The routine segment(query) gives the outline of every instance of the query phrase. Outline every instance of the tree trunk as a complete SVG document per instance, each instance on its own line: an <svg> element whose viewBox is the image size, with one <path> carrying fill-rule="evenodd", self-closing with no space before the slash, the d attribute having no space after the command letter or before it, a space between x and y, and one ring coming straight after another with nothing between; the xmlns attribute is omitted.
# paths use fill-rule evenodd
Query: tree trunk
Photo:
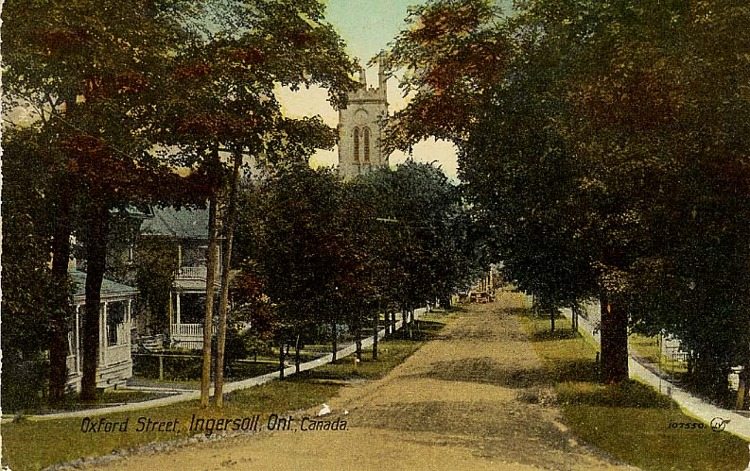
<svg viewBox="0 0 750 471"><path fill-rule="evenodd" d="M747 401L750 394L749 388L750 390L750 351L746 350L742 364L743 368L739 376L739 385L737 393L735 409L739 410L746 410L748 403Z"/></svg>
<svg viewBox="0 0 750 471"><path fill-rule="evenodd" d="M228 198L228 207L224 219L225 251L222 258L221 287L217 348L215 394L215 403L218 408L223 407L223 393L225 352L229 290L229 279L231 264L231 258L236 221L236 204L240 170L242 162L242 152L235 152L233 171Z"/></svg>
<svg viewBox="0 0 750 471"><path fill-rule="evenodd" d="M379 333L378 329L379 319L380 314L379 311L379 307L375 311L373 317L373 340L372 359L377 361L378 355L378 349Z"/></svg>
<svg viewBox="0 0 750 471"><path fill-rule="evenodd" d="M101 302L101 287L106 267L107 238L109 218L109 209L103 200L93 201L87 217L86 248L87 272L85 290L85 303L83 325L83 338L82 378L80 400L85 401L92 401L96 399L96 376L98 364L101 326L100 322Z"/></svg>
<svg viewBox="0 0 750 471"><path fill-rule="evenodd" d="M337 324L335 320L332 323L332 362L335 362L337 359L337 340L338 335L337 330Z"/></svg>
<svg viewBox="0 0 750 471"><path fill-rule="evenodd" d="M555 309L553 308L551 309L550 310L550 316L551 328L551 332L554 333L555 331Z"/></svg>
<svg viewBox="0 0 750 471"><path fill-rule="evenodd" d="M623 305L602 295L601 300L601 362L602 380L608 384L621 382L628 379L628 344L627 331L628 317Z"/></svg>
<svg viewBox="0 0 750 471"><path fill-rule="evenodd" d="M440 304L443 309L447 311L451 309L451 299L450 295L446 295L445 297L441 299Z"/></svg>
<svg viewBox="0 0 750 471"><path fill-rule="evenodd" d="M206 298L205 313L203 331L203 355L201 382L201 398L200 403L201 407L206 408L209 406L210 394L212 351L212 334L215 280L216 276L217 252L218 243L217 204L217 196L215 190L209 197L209 237L207 259L206 292Z"/></svg>
<svg viewBox="0 0 750 471"><path fill-rule="evenodd" d="M300 366L301 362L300 353L300 341L301 337L298 333L296 340L295 347L295 371L296 373L300 373Z"/></svg>
<svg viewBox="0 0 750 471"><path fill-rule="evenodd" d="M739 376L739 384L736 399L735 410L744 410L747 402L748 390L748 366L746 362L742 371Z"/></svg>
<svg viewBox="0 0 750 471"><path fill-rule="evenodd" d="M362 358L362 347L361 330L359 326L357 326L355 330L355 343L356 359L361 362Z"/></svg>
<svg viewBox="0 0 750 471"><path fill-rule="evenodd" d="M279 377L282 381L283 380L285 376L285 344L283 340L279 342L279 351L280 349L279 358Z"/></svg>
<svg viewBox="0 0 750 471"><path fill-rule="evenodd" d="M64 398L68 372L66 359L67 355L67 335L69 328L69 320L72 308L68 294L68 265L70 254L71 215L71 196L66 185L62 185L60 192L60 202L55 213L55 222L52 246L52 266L51 273L56 291L52 296L53 302L50 321L50 345L49 400L51 404L59 404ZM76 337L76 343L81 332L77 332Z"/></svg>
<svg viewBox="0 0 750 471"><path fill-rule="evenodd" d="M413 308L409 307L408 310L408 334L410 339L414 338L413 337L414 314L414 312Z"/></svg>

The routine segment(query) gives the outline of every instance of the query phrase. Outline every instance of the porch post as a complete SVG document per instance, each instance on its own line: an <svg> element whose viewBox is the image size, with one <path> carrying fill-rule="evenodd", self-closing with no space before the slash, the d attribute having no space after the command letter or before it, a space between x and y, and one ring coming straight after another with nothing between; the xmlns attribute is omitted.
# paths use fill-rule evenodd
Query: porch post
<svg viewBox="0 0 750 471"><path fill-rule="evenodd" d="M170 290L169 295L168 311L169 325L170 333L171 331L171 327L173 323L174 317L174 311L173 294L172 290Z"/></svg>
<svg viewBox="0 0 750 471"><path fill-rule="evenodd" d="M100 329L100 342L101 362L101 366L107 366L107 358L106 352L107 348L107 311L108 303L104 302L101 312Z"/></svg>
<svg viewBox="0 0 750 471"><path fill-rule="evenodd" d="M128 298L127 302L127 306L125 318L125 326L124 330L125 340L126 345L131 345L131 326L132 304L132 299Z"/></svg>
<svg viewBox="0 0 750 471"><path fill-rule="evenodd" d="M79 314L80 305L75 305L75 343L74 347L75 363L75 372L77 373L81 372L81 363L80 340L80 312Z"/></svg>
<svg viewBox="0 0 750 471"><path fill-rule="evenodd" d="M176 324L181 324L181 304L180 295L179 291L177 292L176 293Z"/></svg>

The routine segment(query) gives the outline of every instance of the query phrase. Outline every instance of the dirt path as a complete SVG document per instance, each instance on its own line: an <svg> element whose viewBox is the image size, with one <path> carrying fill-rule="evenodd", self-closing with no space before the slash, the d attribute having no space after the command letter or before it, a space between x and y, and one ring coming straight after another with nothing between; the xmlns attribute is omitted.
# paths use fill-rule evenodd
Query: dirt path
<svg viewBox="0 0 750 471"><path fill-rule="evenodd" d="M345 388L330 404L333 412L329 419L340 417L347 421L347 431L299 431L299 422L305 414L295 416L295 431L266 432L182 448L170 452L145 456L134 456L99 469L131 471L135 469L178 470L362 470L535 470L633 469L616 465L589 449L578 445L559 422L559 412L547 399L551 393L542 386L536 385L524 373L540 367L540 362L517 321L506 308L519 307L511 294L492 304L472 306L444 329L439 338L427 344L382 380Z"/></svg>

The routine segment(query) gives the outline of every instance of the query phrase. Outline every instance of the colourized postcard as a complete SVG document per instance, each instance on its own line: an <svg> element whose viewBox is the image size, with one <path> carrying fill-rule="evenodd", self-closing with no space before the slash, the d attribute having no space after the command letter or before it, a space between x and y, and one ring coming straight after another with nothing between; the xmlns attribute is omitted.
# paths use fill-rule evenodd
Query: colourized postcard
<svg viewBox="0 0 750 471"><path fill-rule="evenodd" d="M750 22L750 7L737 1L457 0L7 0L2 3L2 433L2 471L88 470L381 470L750 470Z"/></svg>

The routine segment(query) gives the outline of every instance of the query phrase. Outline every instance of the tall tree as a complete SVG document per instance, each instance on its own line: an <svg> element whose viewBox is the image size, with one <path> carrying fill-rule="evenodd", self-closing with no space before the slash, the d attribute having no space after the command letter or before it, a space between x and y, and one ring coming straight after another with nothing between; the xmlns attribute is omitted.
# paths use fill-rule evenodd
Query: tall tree
<svg viewBox="0 0 750 471"><path fill-rule="evenodd" d="M500 255L514 280L555 305L591 296L599 297L602 308L602 356L604 380L614 382L627 378L627 334L630 315L642 326L678 329L695 349L702 367L713 379L700 380L708 384L723 384L733 354L718 352L705 332L726 332L741 323L745 289L742 262L725 263L729 260L746 260L746 249L738 243L744 229L735 222L746 214L744 186L747 130L741 125L747 97L731 85L747 72L747 61L736 55L746 40L736 27L747 12L729 2L709 11L704 3L656 2L633 4L600 2L555 2L540 0L520 3L520 12L506 24L514 45L505 78L486 90L468 139L461 144L461 176L477 204L497 232ZM713 50L729 29L738 33L728 43L734 52L725 53ZM712 281L728 276L741 282L730 294ZM670 317L663 310L673 310L675 299L689 300L690 307ZM675 292L662 293L667 285ZM690 324L695 335L686 333Z"/></svg>
<svg viewBox="0 0 750 471"><path fill-rule="evenodd" d="M215 184L209 199L209 209L214 214L219 203L219 192L225 195L224 207L228 210L211 218L209 247L216 247L220 225L227 244L225 262L222 267L218 350L221 357L226 327L226 312L232 240L236 205L234 198L242 164L252 161L258 166L284 155L295 156L312 145L327 147L331 141L331 131L318 119L292 120L284 116L275 95L278 85L296 88L315 84L328 89L330 101L335 105L341 105L346 90L354 84L348 76L353 65L343 50L343 44L330 25L323 21L324 7L318 1L296 2L285 0L265 0L258 2L231 0L210 3L206 17L213 26L178 58L173 73L174 83L179 84L171 98L171 105L165 109L164 120L173 124L164 128L164 142L181 147L180 158L184 164L204 169ZM204 369L202 377L201 404L207 407L209 400L213 303L207 301L204 331ZM216 403L222 405L223 369L219 365L216 377ZM207 297L213 297L214 277L207 278ZM214 257L216 252L211 248L209 256ZM215 263L209 260L210 272Z"/></svg>
<svg viewBox="0 0 750 471"><path fill-rule="evenodd" d="M281 368L286 344L306 339L316 326L343 321L342 309L345 290L340 286L347 262L345 231L340 231L338 214L343 203L340 180L331 169L313 170L304 162L287 165L278 165L261 185L259 206L252 208L252 230L254 246L249 255L247 268L256 270L263 282L264 290L274 304L282 325L277 339L280 350Z"/></svg>
<svg viewBox="0 0 750 471"><path fill-rule="evenodd" d="M61 164L60 181L66 182L57 193L57 219L53 245L53 275L63 281L67 276L68 241L72 224L70 213L74 200L86 202L82 211L89 272L87 276L82 397L93 400L98 345L99 293L105 264L107 221L109 208L130 203L134 191L142 195L152 188L147 185L169 174L145 151L151 147L144 132L149 126L144 120L151 105L157 98L164 63L185 31L180 21L189 2L167 1L123 5L117 2L64 2L49 0L31 4L13 1L4 5L3 33L9 53L3 56L8 94L21 107L34 113L34 117L46 128L55 129L56 134L46 133ZM55 360L51 371L53 398L60 399L64 362ZM56 360L61 353L58 349L63 332L56 335L50 345L52 355ZM57 312L65 312L61 305Z"/></svg>
<svg viewBox="0 0 750 471"><path fill-rule="evenodd" d="M368 224L375 236L366 246L373 255L371 264L377 269L381 295L404 310L409 311L428 300L443 299L467 283L480 261L476 256L479 241L470 236L474 232L459 190L447 178L440 169L432 165L409 161L394 170L382 169L370 173L353 182L365 207L369 206L373 221Z"/></svg>
<svg viewBox="0 0 750 471"><path fill-rule="evenodd" d="M4 358L2 385L2 408L12 411L34 406L47 394L46 386L50 386L49 396L55 402L62 397L66 380L67 334L72 311L70 283L65 278L56 283L48 264L53 239L52 232L55 226L54 212L49 212L51 195L56 188L55 177L59 172L51 171L59 161L47 151L46 140L39 136L39 130L31 128L5 128L2 135L4 180L2 196L3 214L2 301L3 321L2 346ZM48 358L53 364L47 369L44 351L48 348L60 356ZM62 367L54 363L59 357L64 361ZM45 377L48 370L57 375L51 378Z"/></svg>

